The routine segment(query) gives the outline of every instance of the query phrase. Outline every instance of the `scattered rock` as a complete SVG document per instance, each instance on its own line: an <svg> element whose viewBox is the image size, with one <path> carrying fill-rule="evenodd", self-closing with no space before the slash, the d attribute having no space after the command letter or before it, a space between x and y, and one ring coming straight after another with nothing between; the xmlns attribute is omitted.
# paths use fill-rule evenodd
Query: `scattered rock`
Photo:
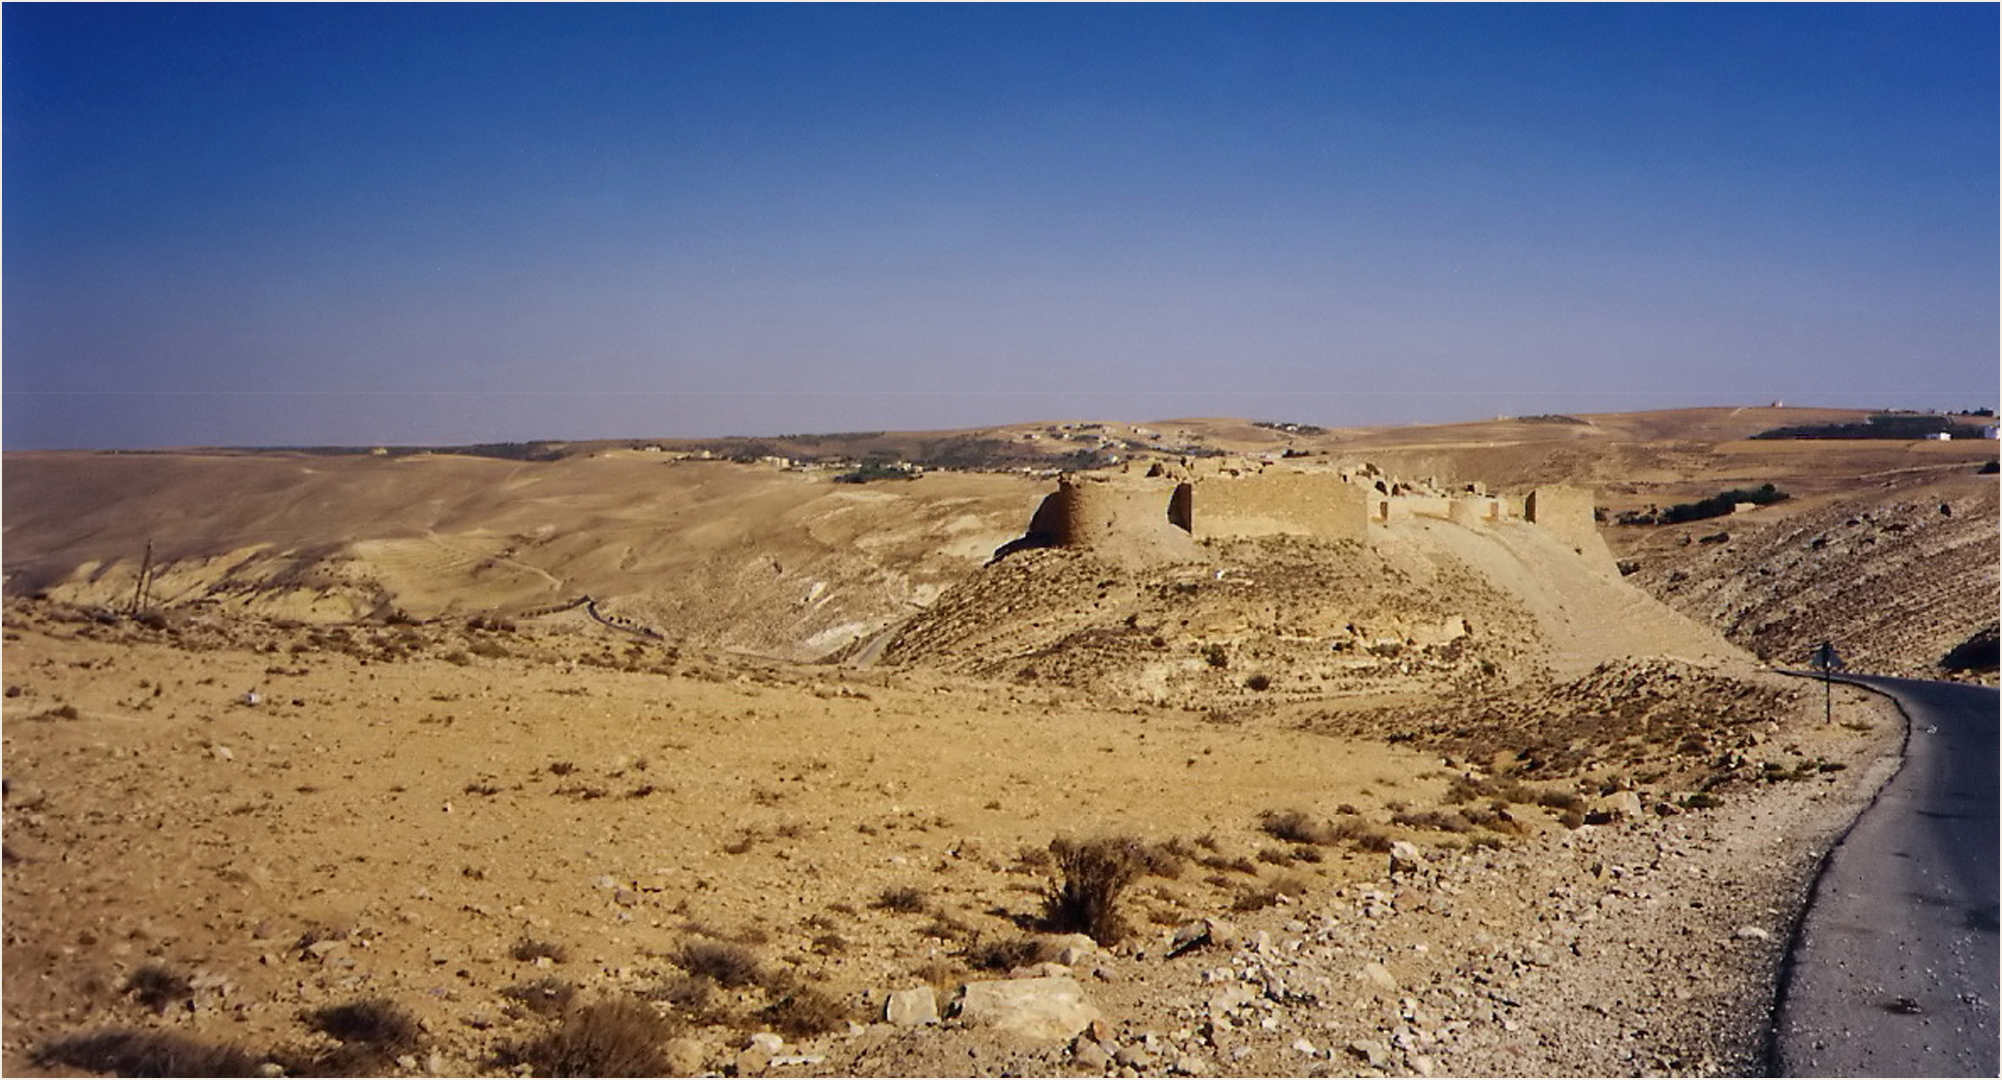
<svg viewBox="0 0 2002 1080"><path fill-rule="evenodd" d="M1373 961L1365 964L1362 973L1372 984L1385 991L1393 991L1397 989L1398 982L1388 969L1381 963Z"/></svg>
<svg viewBox="0 0 2002 1080"><path fill-rule="evenodd" d="M1103 1070L1111 1064L1113 1059L1100 1043L1088 1037L1080 1035L1072 1044L1072 1056L1075 1063L1084 1068L1096 1070Z"/></svg>
<svg viewBox="0 0 2002 1080"><path fill-rule="evenodd" d="M958 1018L968 1026L987 1027L1025 1039L1053 1043L1070 1039L1103 1015L1086 1001L1082 987L1073 979L1064 975L1037 978L983 981L967 983L959 1000Z"/></svg>
<svg viewBox="0 0 2002 1080"><path fill-rule="evenodd" d="M1374 1040L1355 1039L1348 1044L1352 1054L1373 1068L1386 1068L1390 1062L1390 1049L1385 1043Z"/></svg>
<svg viewBox="0 0 2002 1080"><path fill-rule="evenodd" d="M929 985L911 989L891 992L886 996L883 1017L885 1022L897 1027L912 1027L938 1023L939 1015L935 993Z"/></svg>
<svg viewBox="0 0 2002 1080"><path fill-rule="evenodd" d="M1143 1047L1136 1045L1128 1045L1119 1048L1113 1056L1118 1065L1138 1070L1151 1067L1154 1063L1153 1055Z"/></svg>

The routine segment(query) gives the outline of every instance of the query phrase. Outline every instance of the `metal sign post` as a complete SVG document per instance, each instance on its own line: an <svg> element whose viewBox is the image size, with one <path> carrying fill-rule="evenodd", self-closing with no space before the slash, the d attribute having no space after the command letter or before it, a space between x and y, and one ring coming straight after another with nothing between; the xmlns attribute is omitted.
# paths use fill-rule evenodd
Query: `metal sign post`
<svg viewBox="0 0 2002 1080"><path fill-rule="evenodd" d="M1825 721L1832 724L1832 673L1846 667L1829 642L1825 641L1814 649L1810 659L1810 666L1822 673L1824 683Z"/></svg>

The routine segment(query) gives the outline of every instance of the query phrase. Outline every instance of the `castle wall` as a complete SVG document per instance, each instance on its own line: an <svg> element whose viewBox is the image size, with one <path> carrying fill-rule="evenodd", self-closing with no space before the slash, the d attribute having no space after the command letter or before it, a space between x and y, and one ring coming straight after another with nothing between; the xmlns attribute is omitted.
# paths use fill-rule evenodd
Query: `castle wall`
<svg viewBox="0 0 2002 1080"><path fill-rule="evenodd" d="M1171 482L1068 474L1060 478L1058 491L1039 510L1032 528L1056 546L1091 549L1119 555L1174 558L1193 557L1195 549L1189 534L1170 522L1168 512L1176 488Z"/></svg>
<svg viewBox="0 0 2002 1080"><path fill-rule="evenodd" d="M1464 497L1450 500L1447 517L1453 523L1468 527L1477 527L1492 520L1495 512L1496 501L1488 498Z"/></svg>
<svg viewBox="0 0 2002 1080"><path fill-rule="evenodd" d="M1533 489L1525 501L1524 518L1589 559L1610 566L1614 564L1613 556L1598 531L1594 518L1594 494L1591 490L1567 486L1550 486Z"/></svg>
<svg viewBox="0 0 2002 1080"><path fill-rule="evenodd" d="M1204 478L1192 486L1188 526L1196 538L1298 535L1337 539L1364 539L1369 513L1364 490L1333 473L1286 472L1271 470L1255 475Z"/></svg>

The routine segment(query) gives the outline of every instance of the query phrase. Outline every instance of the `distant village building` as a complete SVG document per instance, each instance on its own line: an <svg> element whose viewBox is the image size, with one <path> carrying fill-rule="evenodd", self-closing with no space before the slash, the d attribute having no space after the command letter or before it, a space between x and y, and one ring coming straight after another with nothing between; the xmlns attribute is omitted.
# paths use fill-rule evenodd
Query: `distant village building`
<svg viewBox="0 0 2002 1080"><path fill-rule="evenodd" d="M1952 437L1951 433L1942 431L1938 432L1929 433L1924 436L1925 439L1931 441L1951 441Z"/></svg>
<svg viewBox="0 0 2002 1080"><path fill-rule="evenodd" d="M1998 425L1991 424L1984 426L1981 430L1981 438L1989 440L1994 440L1998 439Z"/></svg>

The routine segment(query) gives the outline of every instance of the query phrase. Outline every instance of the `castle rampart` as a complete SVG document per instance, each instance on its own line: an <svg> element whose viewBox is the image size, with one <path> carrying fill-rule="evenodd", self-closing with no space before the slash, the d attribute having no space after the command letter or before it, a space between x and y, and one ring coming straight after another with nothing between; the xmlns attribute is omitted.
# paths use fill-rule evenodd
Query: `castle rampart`
<svg viewBox="0 0 2002 1080"><path fill-rule="evenodd" d="M1295 535L1339 539L1364 540L1368 515L1365 491L1332 472L1269 471L1252 475L1207 477L1176 489L1170 518L1198 539L1276 535Z"/></svg>

